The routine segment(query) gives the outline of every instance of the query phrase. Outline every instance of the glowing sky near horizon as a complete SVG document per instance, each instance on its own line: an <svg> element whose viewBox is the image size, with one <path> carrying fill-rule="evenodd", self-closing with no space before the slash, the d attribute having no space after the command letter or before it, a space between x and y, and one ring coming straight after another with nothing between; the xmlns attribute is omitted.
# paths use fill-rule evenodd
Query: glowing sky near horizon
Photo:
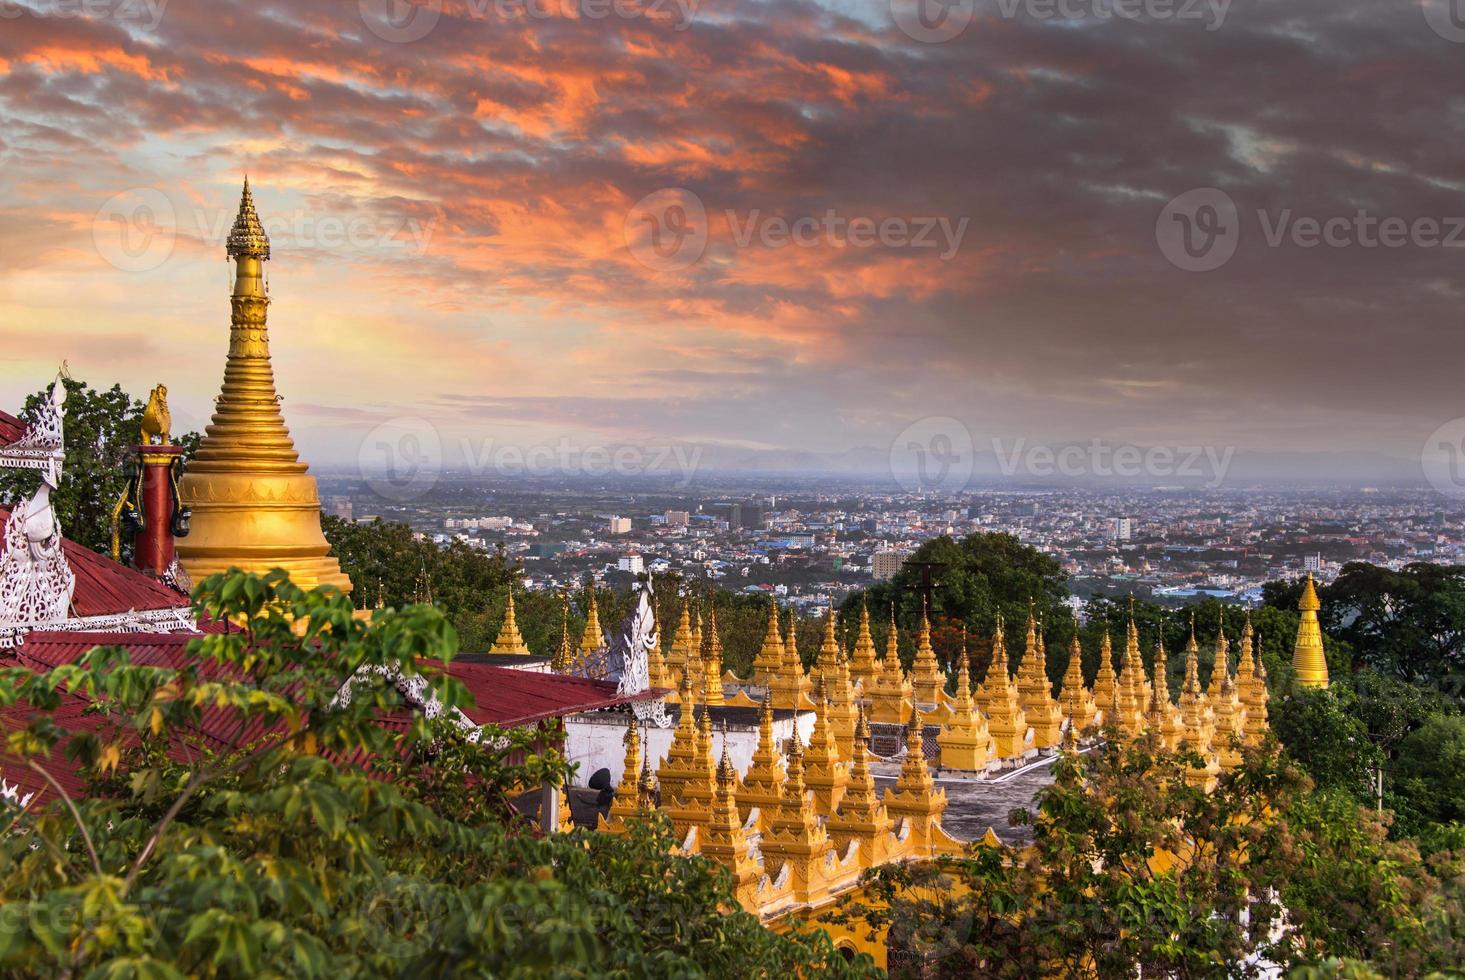
<svg viewBox="0 0 1465 980"><path fill-rule="evenodd" d="M1277 220L1394 217L1409 223L1462 215L1465 45L1433 31L1418 3L1369 0L1234 0L1220 25L1197 20L1045 19L982 2L961 34L939 44L912 39L882 3L626 0L629 17L543 0L528 17L509 1L451 0L424 37L383 41L375 1L96 0L88 17L66 0L25 0L0 15L0 405L13 410L67 359L75 376L139 393L166 381L177 428L202 427L221 375L229 319L223 242L246 171L273 236L271 336L288 422L312 463L349 464L372 427L400 416L427 418L449 444L696 443L722 452L881 450L918 419L953 415L975 438L1234 446L1249 452L1413 455L1436 426L1465 413L1459 383L1463 231L1456 247L1268 244ZM1214 272L1182 271L1158 247L1155 229L1168 200L1202 186L1223 189L1239 208L1237 254ZM657 257L637 203L671 188L704 208L706 242L694 259ZM867 245L828 229L830 219L927 232L930 248L889 236ZM779 227L802 219L809 238L783 242Z"/></svg>

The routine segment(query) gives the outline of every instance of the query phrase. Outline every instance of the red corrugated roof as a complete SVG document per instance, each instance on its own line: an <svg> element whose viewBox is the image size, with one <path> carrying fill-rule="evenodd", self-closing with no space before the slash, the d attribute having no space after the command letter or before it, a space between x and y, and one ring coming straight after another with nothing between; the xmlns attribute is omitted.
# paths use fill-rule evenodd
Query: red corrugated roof
<svg viewBox="0 0 1465 980"><path fill-rule="evenodd" d="M19 440L26 430L26 425L19 419L0 410L0 445L7 445Z"/></svg>
<svg viewBox="0 0 1465 980"><path fill-rule="evenodd" d="M129 612L187 607L191 604L187 597L136 570L113 561L69 539L63 539L64 552L76 578L76 585L72 605L74 615L83 617L121 614ZM10 517L10 510L0 507L0 532ZM0 533L0 553L3 553L3 533Z"/></svg>
<svg viewBox="0 0 1465 980"><path fill-rule="evenodd" d="M614 683L476 664L452 662L447 673L464 684L477 702L464 712L477 724L515 727L554 717L583 712L656 696L652 691L632 696L619 695ZM177 669L190 661L187 646L193 634L34 631L8 656L18 664L38 671L77 661L83 654L97 646L120 646L129 650L134 664ZM442 668L441 662L429 661L432 666Z"/></svg>

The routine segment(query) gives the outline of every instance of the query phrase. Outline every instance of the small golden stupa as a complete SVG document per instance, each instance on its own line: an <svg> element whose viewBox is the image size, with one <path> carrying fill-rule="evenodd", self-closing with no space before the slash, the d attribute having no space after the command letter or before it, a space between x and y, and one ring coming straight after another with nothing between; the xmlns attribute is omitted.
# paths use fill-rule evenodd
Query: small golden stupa
<svg viewBox="0 0 1465 980"><path fill-rule="evenodd" d="M212 420L178 487L183 505L192 509L191 534L176 540L177 559L193 580L234 567L260 573L281 567L304 589L327 583L349 593L352 585L333 556L321 529L318 487L299 458L279 406L269 351L264 263L270 258L270 247L246 179L239 213L227 242L227 254L236 264L229 347L223 383Z"/></svg>
<svg viewBox="0 0 1465 980"><path fill-rule="evenodd" d="M1317 611L1321 608L1311 573L1309 572L1299 604L1300 618L1294 649L1293 664L1297 682L1302 686L1316 688L1328 688L1329 677Z"/></svg>

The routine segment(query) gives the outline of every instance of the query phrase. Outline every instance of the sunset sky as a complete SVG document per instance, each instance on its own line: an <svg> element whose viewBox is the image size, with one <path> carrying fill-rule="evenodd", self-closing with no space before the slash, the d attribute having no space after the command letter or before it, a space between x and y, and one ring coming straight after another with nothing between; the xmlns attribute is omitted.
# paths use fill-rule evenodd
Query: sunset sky
<svg viewBox="0 0 1465 980"><path fill-rule="evenodd" d="M246 172L273 240L271 338L287 420L312 464L351 464L372 427L402 415L428 419L447 443L704 444L728 460L766 450L837 454L888 447L909 426L933 415L958 418L981 448L993 439L1230 446L1249 453L1368 454L1415 461L1432 430L1465 412L1460 378L1465 244L1465 35L1428 0L1238 0L1226 7L1160 3L1147 20L1096 16L1108 3L1072 0L1067 18L1039 0L990 0L919 20L905 4L726 0L454 0L414 12L358 1L90 0L94 16L78 16L80 0L0 3L0 405L13 411L67 359L75 377L141 394L167 382L177 429L203 426L221 377L229 319L224 241ZM1236 204L1236 254L1212 271L1186 271L1160 246L1172 198L1209 186ZM1409 240L1388 245L1371 238L1359 215L1407 226ZM1340 219L1331 243L1306 246L1306 220ZM848 223L886 230L858 242Z"/></svg>

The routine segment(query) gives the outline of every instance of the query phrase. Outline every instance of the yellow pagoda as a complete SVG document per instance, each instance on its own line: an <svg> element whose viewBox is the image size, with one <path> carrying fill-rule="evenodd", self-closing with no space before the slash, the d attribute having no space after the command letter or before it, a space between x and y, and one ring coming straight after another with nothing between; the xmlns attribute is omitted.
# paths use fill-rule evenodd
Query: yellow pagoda
<svg viewBox="0 0 1465 980"><path fill-rule="evenodd" d="M910 677L914 701L929 710L941 704L945 698L945 689L946 678L940 667L931 643L931 631L928 613L923 607L921 625L917 636L916 651Z"/></svg>
<svg viewBox="0 0 1465 980"><path fill-rule="evenodd" d="M1027 751L1027 738L1028 724L1021 707L1017 689L1011 683L1004 633L1004 621L999 613L993 644L993 658L981 685L978 701L984 708L997 759L1021 758Z"/></svg>
<svg viewBox="0 0 1465 980"><path fill-rule="evenodd" d="M270 243L260 220L246 178L238 215L227 240L226 253L235 264L229 346L222 387L209 425L177 488L181 503L192 510L191 532L175 541L176 559L194 581L234 567L257 573L283 568L295 584L307 589L324 584L349 592L353 585L339 567L321 530L318 486L299 457L281 411L272 368L267 327L268 294L263 264L270 259Z"/></svg>
<svg viewBox="0 0 1465 980"><path fill-rule="evenodd" d="M508 592L504 620L498 635L491 647L491 653L498 654L528 655L530 652L517 626L512 587Z"/></svg>
<svg viewBox="0 0 1465 980"><path fill-rule="evenodd" d="M1098 669L1093 688L1093 697L1097 710L1100 714L1100 723L1106 727L1115 725L1117 716L1118 681L1113 661L1112 639L1106 621L1101 644Z"/></svg>
<svg viewBox="0 0 1465 980"><path fill-rule="evenodd" d="M948 719L937 735L937 743L940 749L940 764L942 768L969 771L980 771L986 768L992 754L992 739L986 720L977 708L972 696L967 658L964 654L960 659L955 692L950 707Z"/></svg>
<svg viewBox="0 0 1465 980"><path fill-rule="evenodd" d="M858 684L861 692L868 693L874 685L880 673L880 668L876 659L876 647L871 634L868 604L862 603L856 640L849 664L849 671L852 681Z"/></svg>
<svg viewBox="0 0 1465 980"><path fill-rule="evenodd" d="M1059 697L1060 707L1067 722L1075 740L1094 723L1096 712L1094 697L1084 684L1082 672L1082 653L1078 632L1078 625L1075 619L1074 633L1069 650L1069 660Z"/></svg>
<svg viewBox="0 0 1465 980"><path fill-rule="evenodd" d="M880 672L873 681L872 687L864 692L864 696L869 703L869 720L880 724L904 724L910 716L912 701L912 687L902 668L898 650L899 637L893 607L887 636L885 653L880 664Z"/></svg>
<svg viewBox="0 0 1465 980"><path fill-rule="evenodd" d="M1050 679L1047 675L1045 646L1031 609L1028 617L1025 653L1017 674L1017 685L1025 719L1033 731L1033 746L1039 750L1055 748L1060 740L1063 716L1058 704L1052 696Z"/></svg>
<svg viewBox="0 0 1465 980"><path fill-rule="evenodd" d="M767 628L763 642L753 664L752 682L756 685L767 687L782 668L784 659L784 647L779 628L778 608L777 602L771 603Z"/></svg>
<svg viewBox="0 0 1465 980"><path fill-rule="evenodd" d="M1301 614L1294 648L1293 665L1296 682L1303 687L1324 688L1329 687L1329 677L1318 616L1320 605L1311 573L1309 572L1298 607Z"/></svg>

